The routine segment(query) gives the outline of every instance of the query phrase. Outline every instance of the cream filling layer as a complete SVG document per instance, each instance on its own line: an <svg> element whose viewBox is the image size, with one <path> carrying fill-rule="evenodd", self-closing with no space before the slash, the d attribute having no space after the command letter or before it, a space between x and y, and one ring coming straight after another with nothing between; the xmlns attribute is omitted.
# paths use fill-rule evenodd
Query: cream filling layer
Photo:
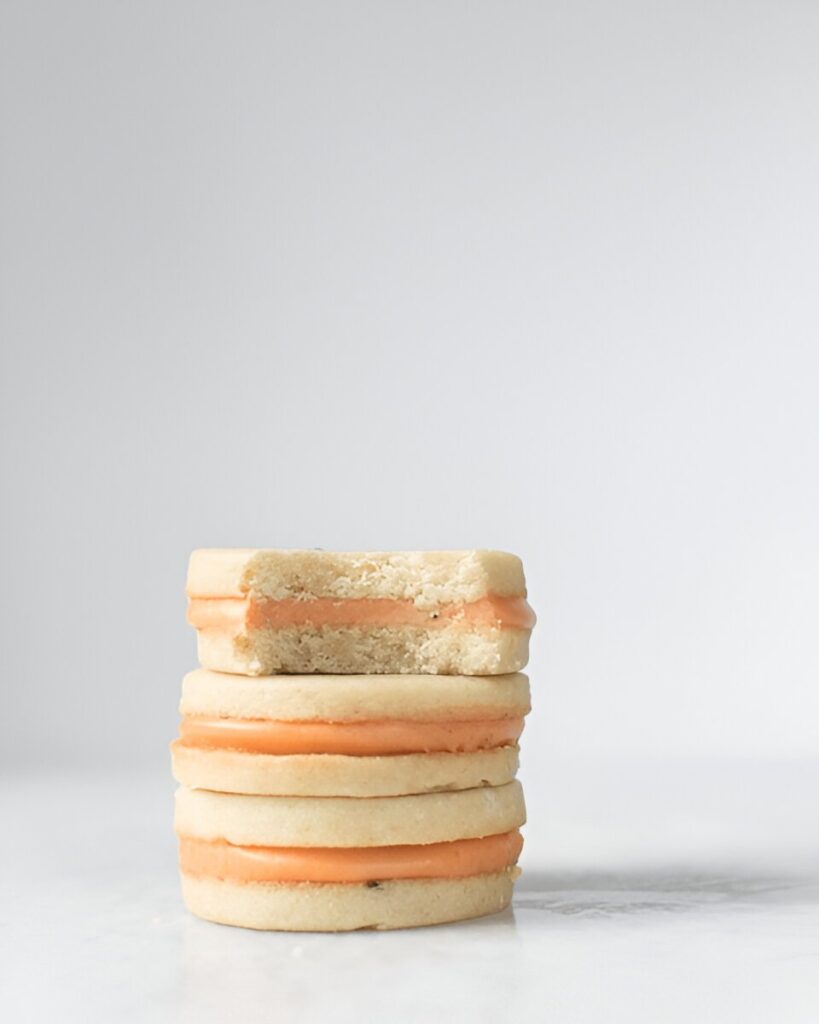
<svg viewBox="0 0 819 1024"><path fill-rule="evenodd" d="M188 609L188 622L196 628L283 628L300 626L364 628L414 626L433 628L456 624L471 626L518 629L532 629L537 619L524 597L505 597L489 594L475 602L446 604L432 609L419 608L412 601L392 599L339 599L324 598L269 600L253 597L190 597Z"/></svg>
<svg viewBox="0 0 819 1024"><path fill-rule="evenodd" d="M181 836L179 840L180 869L186 874L243 882L327 882L372 883L381 880L420 878L455 878L499 872L515 864L521 852L523 841L518 830L503 834L434 844L363 848L307 848L236 846L222 840L210 841Z"/></svg>
<svg viewBox="0 0 819 1024"><path fill-rule="evenodd" d="M227 749L266 754L343 754L355 756L377 756L416 753L447 752L470 752L514 744L522 733L524 724L522 716L479 721L410 721L344 722L280 721L184 716L180 725L180 742L186 746L214 749Z"/></svg>

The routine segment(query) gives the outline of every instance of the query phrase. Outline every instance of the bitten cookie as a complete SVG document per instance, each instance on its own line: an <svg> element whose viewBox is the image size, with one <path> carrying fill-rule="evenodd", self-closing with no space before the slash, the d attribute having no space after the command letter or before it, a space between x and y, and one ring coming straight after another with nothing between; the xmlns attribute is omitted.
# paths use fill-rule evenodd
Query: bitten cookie
<svg viewBox="0 0 819 1024"><path fill-rule="evenodd" d="M188 572L189 622L197 628L200 663L207 669L250 675L301 673L403 673L495 675L519 671L528 659L528 639L536 618L528 604L522 565L515 555L493 551L390 552L348 553L299 550L205 549L193 552Z"/></svg>

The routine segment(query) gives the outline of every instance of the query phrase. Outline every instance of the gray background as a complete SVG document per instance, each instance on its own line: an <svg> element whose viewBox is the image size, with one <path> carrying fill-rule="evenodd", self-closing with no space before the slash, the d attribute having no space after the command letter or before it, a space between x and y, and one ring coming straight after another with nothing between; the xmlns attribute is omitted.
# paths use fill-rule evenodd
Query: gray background
<svg viewBox="0 0 819 1024"><path fill-rule="evenodd" d="M819 265L819 4L806 0L451 2L215 0L0 0L0 440L3 458L0 710L0 869L0 960L9 1019L78 1024L221 1024L239 1013L244 1024L434 1020L563 1022L817 1024L819 941L819 541ZM188 551L213 544L345 548L505 547L523 556L539 621L530 668L535 703L521 745L529 821L513 912L439 929L346 936L251 933L207 924L184 911L178 888L169 756L181 676L196 663L183 593Z"/></svg>
<svg viewBox="0 0 819 1024"><path fill-rule="evenodd" d="M185 561L192 547L245 545L344 548L503 547L523 556L539 621L530 666L536 705L525 738L526 781L548 775L551 757L582 763L593 757L786 759L816 752L819 739L817 402L818 6L807 2L727 3L162 3L2 3L0 70L2 105L2 441L4 461L2 663L4 770L48 765L167 770L180 676L194 665L194 636L184 622Z"/></svg>

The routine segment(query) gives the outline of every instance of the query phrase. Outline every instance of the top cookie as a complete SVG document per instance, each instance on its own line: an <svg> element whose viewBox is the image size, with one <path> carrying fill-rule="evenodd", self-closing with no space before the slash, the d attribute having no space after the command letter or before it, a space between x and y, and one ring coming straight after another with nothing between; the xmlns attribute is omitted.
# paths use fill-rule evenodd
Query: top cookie
<svg viewBox="0 0 819 1024"><path fill-rule="evenodd" d="M198 629L200 662L206 669L252 675L282 673L412 673L492 675L519 671L528 660L528 638L535 618L527 603L522 563L515 555L494 551L380 552L328 552L316 550L204 549L192 553L188 575L189 621Z"/></svg>
<svg viewBox="0 0 819 1024"><path fill-rule="evenodd" d="M241 597L251 592L275 600L315 598L354 599L371 598L410 601L423 609L446 603L474 601L488 594L525 597L526 591L522 563L516 556L504 552L485 550L411 552L331 552L319 550L249 549L198 549L191 554L186 591L189 597Z"/></svg>

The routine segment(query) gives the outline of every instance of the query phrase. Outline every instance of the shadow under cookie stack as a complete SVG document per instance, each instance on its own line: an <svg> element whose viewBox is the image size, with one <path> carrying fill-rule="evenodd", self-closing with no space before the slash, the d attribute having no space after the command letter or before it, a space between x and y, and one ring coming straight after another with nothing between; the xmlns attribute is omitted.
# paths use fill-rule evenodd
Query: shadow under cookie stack
<svg viewBox="0 0 819 1024"><path fill-rule="evenodd" d="M193 913L213 921L250 928L303 931L401 928L466 919L500 911L510 904L526 811L517 779L518 741L529 706L529 682L523 673L534 616L528 605L521 562L516 556L494 551L364 553L282 550L208 549L193 552L188 573L189 621L197 629L200 668L183 679L180 736L172 745L183 899Z"/></svg>

